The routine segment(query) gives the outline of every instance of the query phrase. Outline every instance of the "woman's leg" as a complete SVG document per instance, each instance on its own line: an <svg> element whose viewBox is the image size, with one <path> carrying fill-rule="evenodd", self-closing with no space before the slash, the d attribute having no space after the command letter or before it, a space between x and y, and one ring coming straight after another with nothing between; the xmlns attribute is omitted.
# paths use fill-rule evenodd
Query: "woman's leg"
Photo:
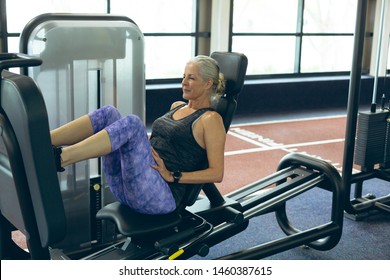
<svg viewBox="0 0 390 280"><path fill-rule="evenodd" d="M152 156L150 143L143 123L136 115L129 115L112 124L106 128L110 138L113 152L108 155L103 157L103 163L107 181L114 195L120 202L129 206L138 212L148 214L164 214L172 211L177 207L169 187L157 171L150 167L150 164L155 164ZM121 164L120 169L117 165L115 154L119 151Z"/></svg>
<svg viewBox="0 0 390 280"><path fill-rule="evenodd" d="M52 144L55 146L59 146L70 145L77 143L85 139L93 134L93 130L92 125L90 119L88 115L85 115L72 121L60 127L55 129L50 132Z"/></svg>
<svg viewBox="0 0 390 280"><path fill-rule="evenodd" d="M55 146L63 146L72 145L81 141L89 137L98 132L117 120L121 118L119 111L114 107L110 105L107 105L88 114L89 115L84 115L60 127L55 129L50 132L52 144Z"/></svg>
<svg viewBox="0 0 390 280"><path fill-rule="evenodd" d="M119 111L114 106L105 106L87 115L83 116L60 127L51 132L52 144L56 146L69 145L69 146L62 148L61 161L62 159L62 167L87 159L99 157L107 154L111 152L111 143L108 135L104 128L121 118Z"/></svg>
<svg viewBox="0 0 390 280"><path fill-rule="evenodd" d="M74 163L80 162L80 161L103 156L109 154L111 151L111 144L109 136L105 130L102 130L97 133L73 145L62 148L62 152L61 157L62 161L61 166L64 167Z"/></svg>

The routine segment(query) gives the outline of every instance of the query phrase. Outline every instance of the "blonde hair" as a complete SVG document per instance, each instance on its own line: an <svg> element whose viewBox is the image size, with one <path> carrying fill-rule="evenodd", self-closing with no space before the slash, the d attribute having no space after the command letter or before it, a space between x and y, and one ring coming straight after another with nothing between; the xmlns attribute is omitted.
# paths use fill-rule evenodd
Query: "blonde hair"
<svg viewBox="0 0 390 280"><path fill-rule="evenodd" d="M213 108L217 104L220 98L224 94L225 88L225 82L223 73L221 73L219 67L218 62L214 59L208 56L202 55L198 55L190 60L187 64L192 63L196 63L199 67L200 76L205 80L211 79L213 82L213 89L211 93L210 101L211 101Z"/></svg>

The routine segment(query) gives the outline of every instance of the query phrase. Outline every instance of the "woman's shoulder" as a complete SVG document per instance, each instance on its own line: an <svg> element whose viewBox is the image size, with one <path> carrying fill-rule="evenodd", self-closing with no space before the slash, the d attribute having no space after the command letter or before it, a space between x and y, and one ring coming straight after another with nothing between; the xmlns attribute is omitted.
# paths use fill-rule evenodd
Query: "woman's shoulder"
<svg viewBox="0 0 390 280"><path fill-rule="evenodd" d="M205 112L204 112L201 117L200 119L206 128L208 127L212 127L214 128L219 126L223 126L223 120L220 114L214 110L209 110Z"/></svg>
<svg viewBox="0 0 390 280"><path fill-rule="evenodd" d="M172 104L170 108L170 110L172 110L179 106L182 106L186 104L184 101L177 101L173 103Z"/></svg>

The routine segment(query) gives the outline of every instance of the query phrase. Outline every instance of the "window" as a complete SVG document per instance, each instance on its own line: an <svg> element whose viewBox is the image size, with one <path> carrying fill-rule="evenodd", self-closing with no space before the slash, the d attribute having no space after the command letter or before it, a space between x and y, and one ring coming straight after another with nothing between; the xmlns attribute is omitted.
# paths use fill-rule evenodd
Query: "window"
<svg viewBox="0 0 390 280"><path fill-rule="evenodd" d="M198 38L204 36L204 33L201 34L197 33L197 0L150 0L146 1L132 0L69 0L65 1L61 0L37 0L33 1L17 0L6 0L7 30L6 34L8 46L8 52L19 52L19 37L25 25L33 18L44 13L108 13L127 16L131 19L138 25L145 36L145 74L147 79L156 79L181 78L184 68L183 63L196 54L196 42Z"/></svg>
<svg viewBox="0 0 390 280"><path fill-rule="evenodd" d="M171 0L167 1L155 0L142 1L136 0L111 0L111 14L123 14L129 17L138 25L145 36L145 69L147 79L159 79L176 78L181 77L184 69L184 63L190 59L195 54L196 10L196 1L192 0Z"/></svg>
<svg viewBox="0 0 390 280"><path fill-rule="evenodd" d="M353 37L355 22L357 1L352 0L239 0L233 2L232 50L245 53L250 61L247 74L254 75L294 74L350 71L353 49Z"/></svg>
<svg viewBox="0 0 390 280"><path fill-rule="evenodd" d="M353 35L355 27L356 7L357 1L351 0L306 0L304 9L301 71L304 72L321 72L344 71L349 71L352 63L353 43Z"/></svg>
<svg viewBox="0 0 390 280"><path fill-rule="evenodd" d="M19 52L19 37L25 25L33 18L41 14L48 13L106 13L106 0L85 0L81 1L77 0L69 0L65 1L61 0L37 0L33 1L17 0L6 0L7 16L7 31L9 35L8 40L8 52Z"/></svg>
<svg viewBox="0 0 390 280"><path fill-rule="evenodd" d="M336 73L350 71L351 64L357 0L230 0L233 6L232 19L227 15L231 23L231 39L228 49L247 54L249 61L247 75L287 75L335 72ZM19 52L19 35L30 19L42 13L109 13L127 16L137 24L145 36L145 73L148 83L152 80L159 81L163 79L177 79L182 76L183 62L200 53L207 53L210 49L210 40L211 0L150 0L146 1L132 0L37 0L33 1L17 0L0 0L6 2L7 30L2 35L8 39L8 52ZM228 23L225 29L229 29Z"/></svg>

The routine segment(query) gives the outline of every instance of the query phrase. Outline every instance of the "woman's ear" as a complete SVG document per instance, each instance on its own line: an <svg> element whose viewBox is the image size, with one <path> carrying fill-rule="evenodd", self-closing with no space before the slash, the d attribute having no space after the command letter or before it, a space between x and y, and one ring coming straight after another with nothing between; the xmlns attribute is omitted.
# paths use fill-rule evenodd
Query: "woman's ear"
<svg viewBox="0 0 390 280"><path fill-rule="evenodd" d="M211 89L213 85L213 80L212 79L208 79L208 80L205 85L206 90L207 89Z"/></svg>

